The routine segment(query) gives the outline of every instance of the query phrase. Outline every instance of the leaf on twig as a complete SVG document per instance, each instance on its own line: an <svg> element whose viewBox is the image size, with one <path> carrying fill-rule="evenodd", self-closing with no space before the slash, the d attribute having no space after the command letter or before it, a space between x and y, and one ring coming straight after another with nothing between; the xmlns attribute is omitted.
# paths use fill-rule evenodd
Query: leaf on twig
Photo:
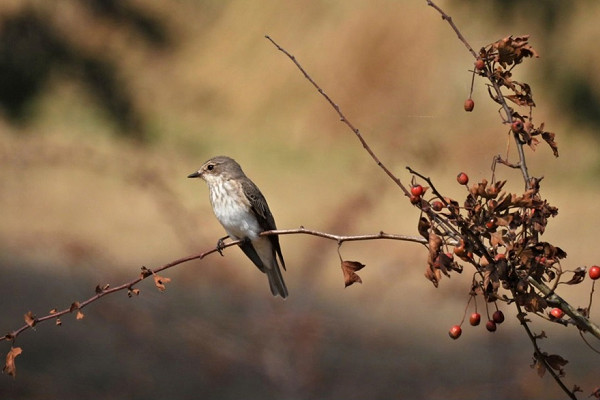
<svg viewBox="0 0 600 400"><path fill-rule="evenodd" d="M546 361L550 367L558 372L561 377L565 375L565 372L563 368L568 362L569 361L565 359L561 356L556 354L546 355L546 353L544 353L544 354Z"/></svg>
<svg viewBox="0 0 600 400"><path fill-rule="evenodd" d="M554 139L555 139L555 134L551 132L543 132L542 134L542 138L546 141L553 151L553 153L555 157L559 157L558 147Z"/></svg>
<svg viewBox="0 0 600 400"><path fill-rule="evenodd" d="M141 272L140 277L143 279L153 274L153 272L146 267L144 266L141 267Z"/></svg>
<svg viewBox="0 0 600 400"><path fill-rule="evenodd" d="M495 57L495 61L499 62L504 68L508 65L515 63L516 64L520 63L524 57L539 57L538 53L528 44L529 35L518 36L514 37L511 35L492 44L492 48L497 50L497 53Z"/></svg>
<svg viewBox="0 0 600 400"><path fill-rule="evenodd" d="M542 378L544 375L546 371L546 367L544 362L535 355L534 356L533 363L530 367L535 369L539 377Z"/></svg>
<svg viewBox="0 0 600 400"><path fill-rule="evenodd" d="M16 371L15 358L22 353L22 349L19 347L11 347L10 351L7 353L6 358L5 364L3 368L3 373L5 373L11 376L16 377Z"/></svg>
<svg viewBox="0 0 600 400"><path fill-rule="evenodd" d="M80 303L76 301L77 302L73 302L70 307L69 312L71 312L71 314L74 310L78 310L80 307Z"/></svg>
<svg viewBox="0 0 600 400"><path fill-rule="evenodd" d="M24 316L24 320L27 325L33 328L35 325L37 321L35 315L30 311L28 311Z"/></svg>
<svg viewBox="0 0 600 400"><path fill-rule="evenodd" d="M565 282L564 283L568 285L573 285L581 283L585 278L586 274L586 270L585 267L579 267L572 271L573 275L569 281Z"/></svg>
<svg viewBox="0 0 600 400"><path fill-rule="evenodd" d="M494 264L488 264L485 268L483 275L483 289L485 294L496 294L500 286L499 275L497 270Z"/></svg>
<svg viewBox="0 0 600 400"><path fill-rule="evenodd" d="M543 353L534 353L534 363L530 366L536 369L540 377L543 377L546 371L546 365L558 372L560 377L566 376L563 367L569 362L561 356L556 354L547 355L549 354L545 352Z"/></svg>
<svg viewBox="0 0 600 400"><path fill-rule="evenodd" d="M541 312L548 307L547 301L536 293L529 292L527 293L519 294L515 296L515 300L517 304L524 307L526 311L531 312Z"/></svg>
<svg viewBox="0 0 600 400"><path fill-rule="evenodd" d="M99 294L107 290L110 286L110 284L106 284L103 286L97 285L95 289L95 293L98 294Z"/></svg>
<svg viewBox="0 0 600 400"><path fill-rule="evenodd" d="M362 284L362 281L358 274L355 273L365 267L365 265L359 262L355 261L348 261L344 260L341 264L341 268L343 272L345 287L347 287L357 282Z"/></svg>
<svg viewBox="0 0 600 400"><path fill-rule="evenodd" d="M170 278L164 277L161 276L157 274L153 274L154 276L154 281L155 285L160 292L162 292L166 290L166 288L165 284L170 282L171 280Z"/></svg>
<svg viewBox="0 0 600 400"><path fill-rule="evenodd" d="M431 225L428 219L424 217L420 217L418 224L418 231L420 235L427 239L429 235L429 230L431 226Z"/></svg>
<svg viewBox="0 0 600 400"><path fill-rule="evenodd" d="M441 278L440 261L438 256L440 253L442 243L442 239L436 234L430 230L428 236L429 252L427 262L428 266L425 272L425 277L432 282L435 287L437 288ZM444 273L447 274L447 272L444 268Z"/></svg>

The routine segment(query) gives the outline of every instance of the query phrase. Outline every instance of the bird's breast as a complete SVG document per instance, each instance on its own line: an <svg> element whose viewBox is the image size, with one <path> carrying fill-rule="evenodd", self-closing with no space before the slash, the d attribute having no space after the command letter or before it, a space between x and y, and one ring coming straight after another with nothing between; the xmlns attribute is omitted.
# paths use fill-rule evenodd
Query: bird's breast
<svg viewBox="0 0 600 400"><path fill-rule="evenodd" d="M230 181L226 181L210 187L210 198L214 213L217 218L232 239L237 239L248 238L252 240L256 239L262 230L251 208L249 202L245 196L240 185Z"/></svg>

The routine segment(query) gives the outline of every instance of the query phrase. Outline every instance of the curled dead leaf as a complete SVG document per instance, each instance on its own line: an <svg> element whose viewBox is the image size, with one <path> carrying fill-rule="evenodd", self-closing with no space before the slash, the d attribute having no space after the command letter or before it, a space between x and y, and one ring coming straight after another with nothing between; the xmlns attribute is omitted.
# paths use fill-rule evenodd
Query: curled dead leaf
<svg viewBox="0 0 600 400"><path fill-rule="evenodd" d="M584 267L579 267L572 271L573 275L569 281L563 282L568 285L573 285L581 283L585 278L586 274L586 268Z"/></svg>
<svg viewBox="0 0 600 400"><path fill-rule="evenodd" d="M24 320L27 325L31 327L34 327L37 321L35 315L30 311L28 311L24 316Z"/></svg>
<svg viewBox="0 0 600 400"><path fill-rule="evenodd" d="M11 376L16 377L16 368L15 361L16 357L22 353L22 349L19 347L11 347L10 351L7 353L4 367L3 368L3 373L5 373Z"/></svg>
<svg viewBox="0 0 600 400"><path fill-rule="evenodd" d="M141 267L141 272L140 277L143 279L153 274L153 272L144 266Z"/></svg>
<svg viewBox="0 0 600 400"><path fill-rule="evenodd" d="M70 307L69 312L71 312L71 314L74 310L78 310L80 307L80 303L78 302L73 302Z"/></svg>
<svg viewBox="0 0 600 400"><path fill-rule="evenodd" d="M170 278L159 276L161 275L155 274L154 275L154 283L158 290L162 292L166 290L166 288L165 284L170 282L171 280Z"/></svg>
<svg viewBox="0 0 600 400"><path fill-rule="evenodd" d="M361 278L355 273L365 267L365 265L359 262L355 261L348 261L344 260L341 264L341 268L343 272L345 287L347 287L357 282L362 283Z"/></svg>

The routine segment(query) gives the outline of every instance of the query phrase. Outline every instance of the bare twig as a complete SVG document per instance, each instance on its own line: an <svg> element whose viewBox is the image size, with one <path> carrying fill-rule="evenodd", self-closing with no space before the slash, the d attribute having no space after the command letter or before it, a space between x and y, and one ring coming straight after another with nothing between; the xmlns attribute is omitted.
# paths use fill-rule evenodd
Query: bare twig
<svg viewBox="0 0 600 400"><path fill-rule="evenodd" d="M556 382L561 388L570 398L576 400L575 393L568 389L562 381L560 376L554 371L552 367L548 362L545 355L540 349L537 343L537 337L533 334L526 321L525 318L520 318L521 324L524 328L534 348L534 357L538 362L542 362L547 371L550 373ZM516 305L519 315L525 315L520 305Z"/></svg>
<svg viewBox="0 0 600 400"><path fill-rule="evenodd" d="M464 37L458 28L454 23L451 16L447 14L438 6L431 0L427 0L427 5L433 8L439 12L442 17L442 19L447 21L456 34L459 39L467 48L470 53L477 59L478 55Z"/></svg>
<svg viewBox="0 0 600 400"><path fill-rule="evenodd" d="M379 159L367 143L361 134L358 128L357 128L345 117L340 108L324 91L311 77L304 69L295 57L277 43L269 36L265 34L265 38L269 40L277 49L285 54L294 63L304 76L317 90L327 101L332 106L339 116L341 121L347 125L354 133L361 143L362 145L379 167L383 169L386 174L400 187L407 197L411 196L406 187L401 183L400 179L395 176Z"/></svg>
<svg viewBox="0 0 600 400"><path fill-rule="evenodd" d="M56 319L75 310L80 310L106 296L114 293L126 290L131 291L136 284L157 273L173 267L193 260L202 259L209 255L242 242L238 240L222 244L219 246L203 252L178 259L153 269L142 268L142 271L138 277L129 281L114 287L105 286L104 289L97 287L95 295L81 302L75 302L69 307L59 311L52 312L42 317L34 318L32 323L26 324L0 338L0 341L6 340L14 342L19 335L23 332L37 324L46 321ZM355 235L339 235L307 229L303 227L297 229L279 230L274 230L262 232L261 235L277 235L306 234L336 241L338 245L347 241L362 241L383 239L405 241L419 243L426 245L428 241L421 237L410 236L393 234L381 232L375 234Z"/></svg>
<svg viewBox="0 0 600 400"><path fill-rule="evenodd" d="M507 117L505 122L510 125L513 121L512 115L513 110L507 103L498 84L492 75L492 71L486 67L485 72L486 78L490 81L496 95L493 99L501 105ZM447 21L450 26L457 35L459 39L467 48L476 60L479 56L468 42L454 23L451 16L447 14L431 0L427 0L427 5L435 9L441 15L443 20ZM519 134L515 133L513 135L518 150L519 158L518 168L520 168L525 184L526 190L530 188L531 183L527 167L523 148L523 144L519 138Z"/></svg>

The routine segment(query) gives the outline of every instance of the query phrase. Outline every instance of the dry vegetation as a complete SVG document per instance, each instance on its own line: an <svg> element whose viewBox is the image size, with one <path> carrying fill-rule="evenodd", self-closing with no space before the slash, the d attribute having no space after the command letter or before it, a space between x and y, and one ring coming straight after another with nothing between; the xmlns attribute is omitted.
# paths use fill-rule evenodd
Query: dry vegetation
<svg viewBox="0 0 600 400"><path fill-rule="evenodd" d="M471 60L425 2L361 1L258 2L128 1L126 11L95 10L82 1L10 1L0 4L0 33L5 35L8 22L24 16L43 23L70 52L55 63L17 118L5 110L0 121L0 210L0 267L3 273L1 328L11 331L28 310L41 314L93 294L95 285L121 282L139 271L212 246L223 233L209 207L207 189L184 178L212 155L226 154L238 159L266 196L280 228L307 227L335 233L414 233L418 214L388 182L321 99L263 37L268 33L296 54L357 125L386 164L407 179L406 164L435 177L441 192L462 192L454 177L462 169L475 179L490 176L491 155L504 152L508 139L498 127L496 110L483 87L476 87L474 113L461 110L469 89ZM213 397L300 398L536 398L556 396L556 389L529 369L532 350L526 340L515 340L516 322L511 320L492 336L483 329L465 330L462 341L449 341L446 329L459 318L466 300L463 277L454 277L435 291L423 277L423 249L413 244L389 242L344 243L344 258L364 261L363 285L343 289L335 244L312 237L285 236L281 239L291 297L284 303L270 297L261 277L237 249L171 270L169 290L160 295L147 283L136 298L113 297L87 309L85 319L63 318L62 327L42 326L20 337L19 378L0 378L0 398L162 398L177 393L178 398ZM568 80L585 82L598 98L597 55L588 48L600 39L596 4L577 5L548 29L543 19L527 18L522 10L498 22L496 12L450 3L453 15L477 47L509 34L529 33L542 58L529 70L540 104L536 115L559 132L561 156L557 161L547 149L529 155L533 175L545 175L544 193L561 211L543 237L567 250L569 268L597 263L599 142L593 119L568 107ZM566 375L581 386L597 384L597 363L574 331L538 322L554 339L551 346L570 360ZM109 65L124 114L110 109L90 76L95 60ZM577 287L562 293L574 304L586 304L588 292ZM522 190L517 171L503 170L504 175Z"/></svg>

